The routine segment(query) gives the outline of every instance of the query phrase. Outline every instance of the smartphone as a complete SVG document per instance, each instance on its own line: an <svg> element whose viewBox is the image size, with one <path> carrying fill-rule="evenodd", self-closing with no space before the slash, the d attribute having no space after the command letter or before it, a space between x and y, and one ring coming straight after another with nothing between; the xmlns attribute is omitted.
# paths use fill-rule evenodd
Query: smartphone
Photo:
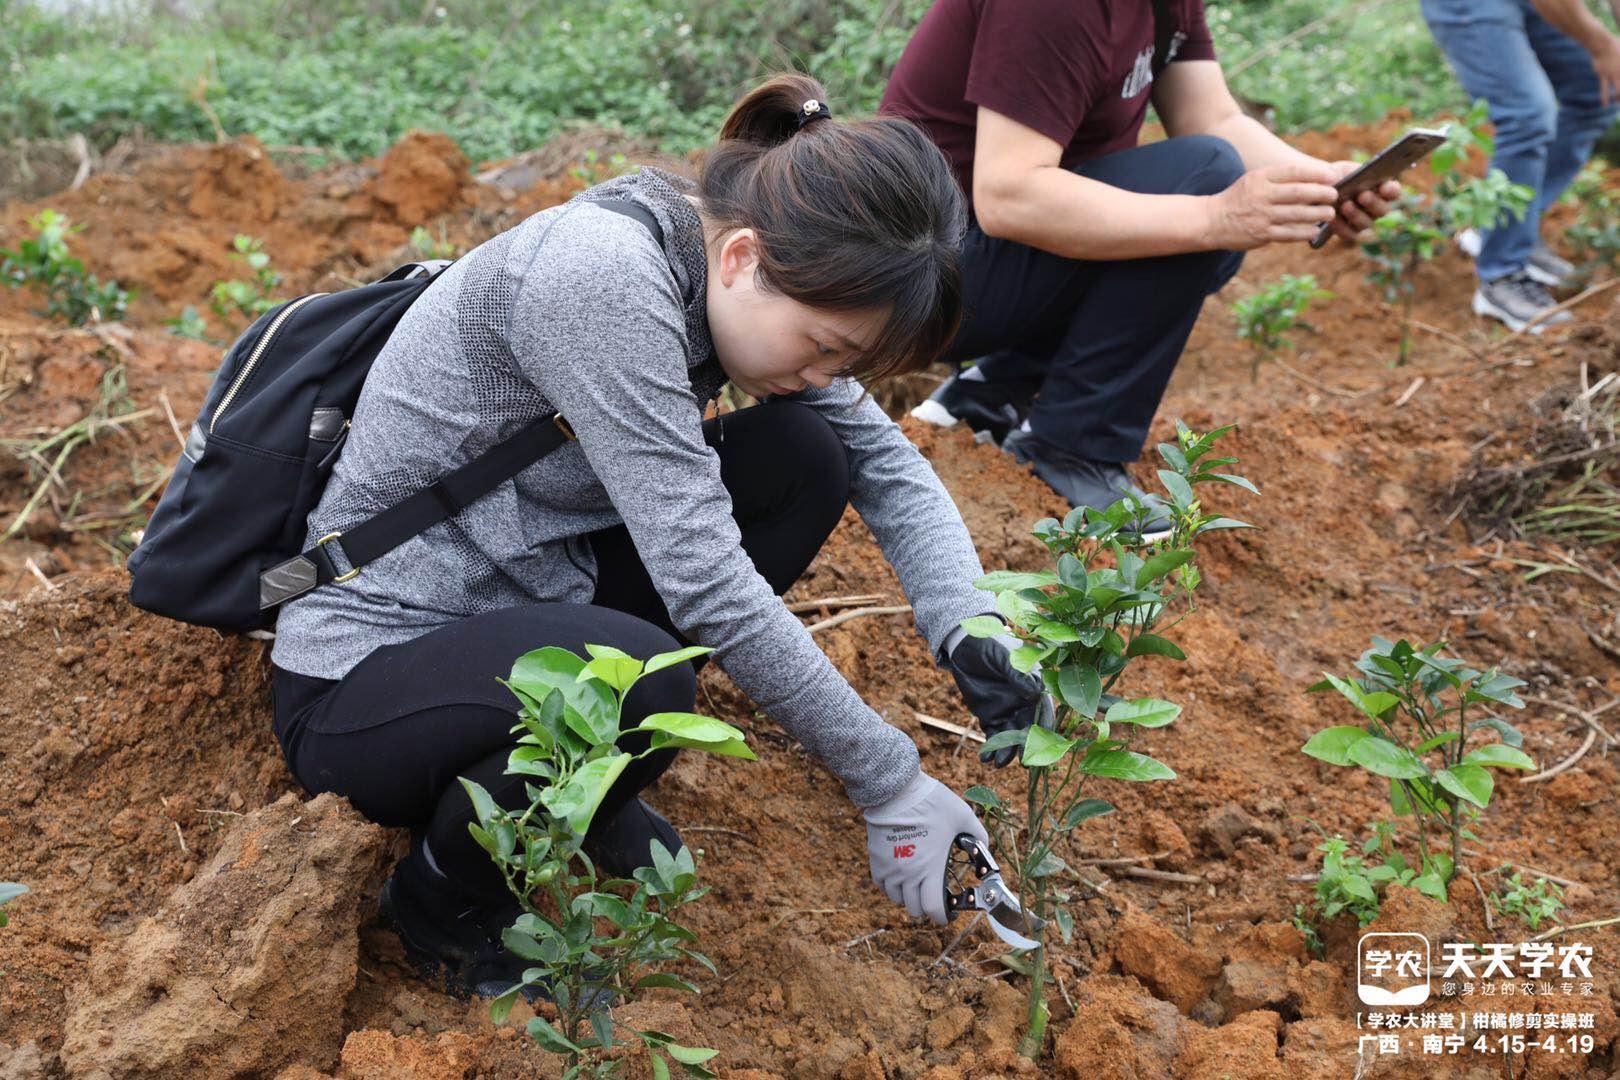
<svg viewBox="0 0 1620 1080"><path fill-rule="evenodd" d="M1407 169L1426 158L1447 141L1449 130L1449 126L1438 129L1412 129L1371 159L1337 182L1338 197L1335 205L1381 185L1385 181L1396 178ZM1317 234L1310 242L1310 248L1320 249L1332 235L1330 221L1322 224Z"/></svg>

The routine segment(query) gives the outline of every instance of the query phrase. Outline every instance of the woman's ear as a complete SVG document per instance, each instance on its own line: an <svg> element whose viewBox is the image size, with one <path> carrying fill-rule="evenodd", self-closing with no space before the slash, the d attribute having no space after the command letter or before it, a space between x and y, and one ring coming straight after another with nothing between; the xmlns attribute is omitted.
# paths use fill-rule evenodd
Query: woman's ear
<svg viewBox="0 0 1620 1080"><path fill-rule="evenodd" d="M731 232L722 242L718 260L718 270L722 287L729 289L740 283L751 287L758 262L758 252L756 236L751 228L740 228Z"/></svg>

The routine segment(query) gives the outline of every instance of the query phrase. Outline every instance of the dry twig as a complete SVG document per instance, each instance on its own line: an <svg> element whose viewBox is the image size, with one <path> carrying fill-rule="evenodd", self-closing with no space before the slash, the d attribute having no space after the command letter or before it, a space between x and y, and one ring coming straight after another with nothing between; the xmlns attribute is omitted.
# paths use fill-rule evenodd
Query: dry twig
<svg viewBox="0 0 1620 1080"><path fill-rule="evenodd" d="M865 607L854 609L809 625L806 628L809 633L813 634L863 616L903 614L913 611L909 604L883 607Z"/></svg>
<svg viewBox="0 0 1620 1080"><path fill-rule="evenodd" d="M785 605L790 612L800 613L869 604L883 599L881 594L858 595L831 597L790 602Z"/></svg>

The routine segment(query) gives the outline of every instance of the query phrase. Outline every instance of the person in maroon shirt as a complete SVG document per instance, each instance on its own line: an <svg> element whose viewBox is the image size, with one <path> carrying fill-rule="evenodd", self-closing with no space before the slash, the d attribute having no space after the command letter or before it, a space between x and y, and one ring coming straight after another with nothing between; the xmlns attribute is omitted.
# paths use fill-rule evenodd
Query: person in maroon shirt
<svg viewBox="0 0 1620 1080"><path fill-rule="evenodd" d="M1396 183L1336 206L1335 183L1354 163L1322 161L1296 150L1243 113L1226 86L1198 0L935 0L895 67L879 110L920 124L953 163L974 214L961 254L967 316L948 359L978 362L943 385L912 414L944 426L963 421L1000 442L1075 506L1105 507L1133 488L1123 466L1140 455L1149 425L1204 300L1237 272L1243 252L1268 243L1308 241L1326 220L1339 236L1352 241L1401 191ZM1150 100L1169 138L1138 147L1139 132ZM1147 540L1169 531L1161 510L1140 529Z"/></svg>

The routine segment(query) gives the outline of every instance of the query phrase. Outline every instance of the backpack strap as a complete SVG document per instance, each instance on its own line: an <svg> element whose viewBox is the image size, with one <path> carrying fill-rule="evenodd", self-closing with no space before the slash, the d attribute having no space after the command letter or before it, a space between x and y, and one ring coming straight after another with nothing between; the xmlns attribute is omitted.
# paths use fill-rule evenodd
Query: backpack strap
<svg viewBox="0 0 1620 1080"><path fill-rule="evenodd" d="M351 529L326 535L305 551L260 573L260 611L268 610L328 583L349 581L358 576L364 566L435 525L445 521L576 436L559 411L538 418L472 460ZM655 217L638 203L617 199L599 201L593 204L643 223L662 248L665 236ZM442 267L413 263L394 273L407 277L418 276L423 268L435 275Z"/></svg>
<svg viewBox="0 0 1620 1080"><path fill-rule="evenodd" d="M1168 64L1173 41L1178 31L1178 27L1172 9L1172 0L1152 0L1154 23L1154 49L1151 65L1154 72L1162 71Z"/></svg>

